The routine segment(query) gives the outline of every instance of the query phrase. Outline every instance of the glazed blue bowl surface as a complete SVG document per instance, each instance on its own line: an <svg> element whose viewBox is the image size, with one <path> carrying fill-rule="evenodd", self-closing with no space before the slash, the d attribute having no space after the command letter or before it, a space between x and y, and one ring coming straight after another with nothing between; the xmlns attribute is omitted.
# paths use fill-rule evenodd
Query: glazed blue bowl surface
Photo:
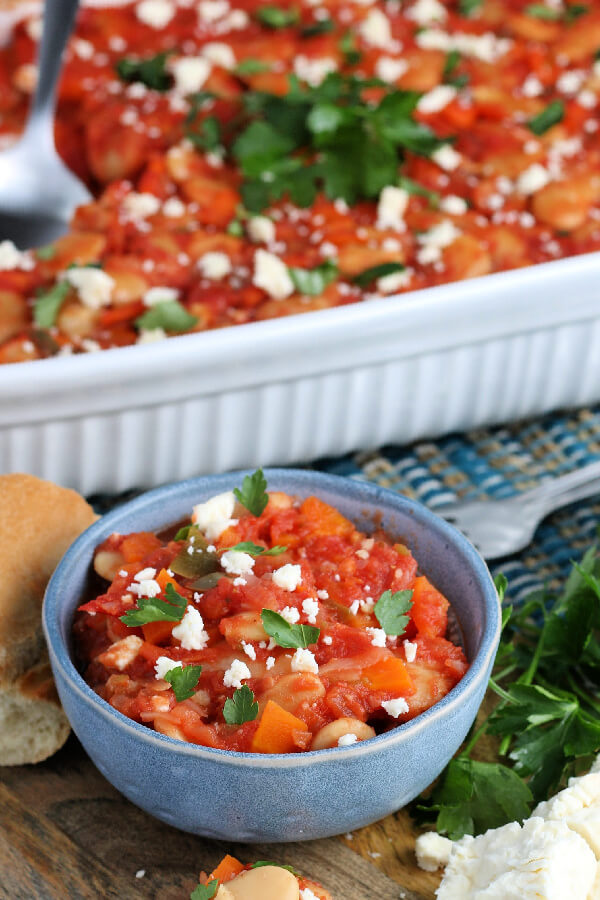
<svg viewBox="0 0 600 900"><path fill-rule="evenodd" d="M68 550L48 585L43 608L43 624L60 699L77 736L100 771L125 797L162 821L186 831L227 841L280 842L319 838L354 830L381 818L407 804L437 777L466 736L483 698L500 636L500 607L493 581L481 557L459 532L419 504L373 484L306 470L265 469L269 490L282 490L300 497L314 494L334 505L364 530L372 532L375 520L390 534L404 541L415 554L421 569L450 600L462 631L470 670L453 690L425 713L385 734L351 746L296 754L263 755L220 750L176 741L125 717L96 695L79 674L73 662L71 632L73 615L83 593L96 546L114 532L155 531L190 516L193 505L240 484L245 472L202 477L155 489L116 509L91 526Z"/></svg>

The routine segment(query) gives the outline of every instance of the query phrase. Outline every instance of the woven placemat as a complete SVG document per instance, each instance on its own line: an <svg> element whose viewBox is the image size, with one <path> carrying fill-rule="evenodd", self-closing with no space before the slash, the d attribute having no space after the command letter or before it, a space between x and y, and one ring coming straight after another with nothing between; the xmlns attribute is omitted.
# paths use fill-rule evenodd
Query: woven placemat
<svg viewBox="0 0 600 900"><path fill-rule="evenodd" d="M554 414L539 419L449 436L433 441L422 441L406 447L392 446L333 459L318 460L310 467L323 471L374 482L418 500L435 510L458 499L503 498L536 486L543 481L566 473L600 458L600 407ZM511 601L518 601L530 591L544 586L555 587L564 579L573 560L578 560L595 539L600 519L600 496L564 508L546 519L537 531L534 541L524 552L491 565L494 574L502 570L509 580ZM118 496L96 496L90 499L99 513L103 513L136 495L140 491L130 491Z"/></svg>

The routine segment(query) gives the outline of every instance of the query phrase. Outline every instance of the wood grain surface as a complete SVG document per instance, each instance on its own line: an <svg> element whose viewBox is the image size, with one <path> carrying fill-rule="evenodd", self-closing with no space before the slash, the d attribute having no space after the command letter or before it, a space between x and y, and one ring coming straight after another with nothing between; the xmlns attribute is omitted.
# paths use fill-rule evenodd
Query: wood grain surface
<svg viewBox="0 0 600 900"><path fill-rule="evenodd" d="M180 832L153 819L119 794L97 771L73 735L62 750L51 759L36 766L0 768L0 900L113 900L187 900L201 870L210 871L226 851L232 852L245 862L261 858L290 863L327 886L336 900L433 900L439 877L419 870L414 863L414 829L407 813L401 812L345 837L287 845L263 845L225 844ZM136 878L138 870L145 870L145 876Z"/></svg>

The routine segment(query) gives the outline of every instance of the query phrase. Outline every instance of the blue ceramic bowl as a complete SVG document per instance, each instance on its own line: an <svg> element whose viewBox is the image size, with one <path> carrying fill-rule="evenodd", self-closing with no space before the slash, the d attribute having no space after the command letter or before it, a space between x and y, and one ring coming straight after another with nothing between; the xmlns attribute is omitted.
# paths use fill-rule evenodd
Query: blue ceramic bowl
<svg viewBox="0 0 600 900"><path fill-rule="evenodd" d="M53 671L63 706L80 741L100 771L127 798L161 820L182 830L229 841L279 842L321 838L365 826L404 806L435 779L461 744L481 705L500 635L500 608L494 584L482 559L460 533L419 504L372 484L301 470L266 470L270 490L282 490L300 497L315 494L334 505L364 530L373 530L373 517L379 513L384 530L400 538L414 551L421 568L451 601L463 632L470 668L459 684L431 709L392 731L356 745L297 754L262 755L213 749L173 740L125 717L97 696L85 682L73 664L71 635L72 617L82 595L96 546L113 532L154 531L189 516L193 505L241 483L242 473L203 477L156 489L115 510L90 527L67 552L48 585L42 617Z"/></svg>

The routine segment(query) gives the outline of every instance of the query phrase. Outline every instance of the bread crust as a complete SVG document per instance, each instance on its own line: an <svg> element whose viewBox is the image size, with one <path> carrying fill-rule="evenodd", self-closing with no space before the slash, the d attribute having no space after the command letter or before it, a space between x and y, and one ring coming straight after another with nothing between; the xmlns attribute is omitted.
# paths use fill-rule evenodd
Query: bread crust
<svg viewBox="0 0 600 900"><path fill-rule="evenodd" d="M0 475L0 690L5 689L42 659L44 644L41 622L41 606L46 585L54 569L64 553L77 536L96 520L95 512L82 497L73 491L25 474Z"/></svg>

